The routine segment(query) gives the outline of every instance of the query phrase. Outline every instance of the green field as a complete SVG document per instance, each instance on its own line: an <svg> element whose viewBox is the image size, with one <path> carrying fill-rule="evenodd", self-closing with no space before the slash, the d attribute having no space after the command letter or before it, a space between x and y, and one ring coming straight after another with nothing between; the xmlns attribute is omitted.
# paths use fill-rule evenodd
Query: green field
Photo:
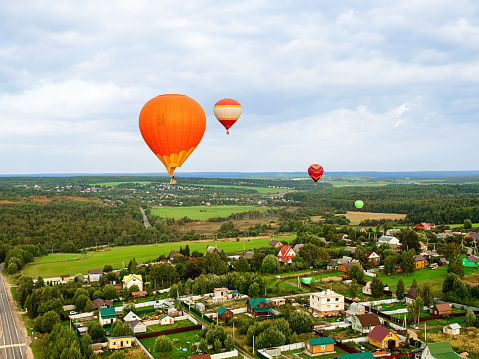
<svg viewBox="0 0 479 359"><path fill-rule="evenodd" d="M205 251L208 245L216 246L219 251L232 252L236 251L251 250L265 246L271 241L271 238L261 238L261 239L221 242L222 241L198 242L175 242L163 243L156 245L146 245L115 247L95 252L89 252L87 257L83 254L68 254L60 253L52 254L39 258L35 259L35 263L26 267L22 272L26 275L35 278L40 275L45 278L55 277L64 274L74 275L80 273L86 274L88 270L97 269L103 269L105 264L111 264L114 269L122 268L123 262L127 265L132 258L136 259L137 263L141 263L148 260L153 260L162 254L167 255L173 250L179 250L179 247L189 245L191 251L197 250L201 252ZM294 237L290 236L288 237L280 237L281 240L291 241Z"/></svg>
<svg viewBox="0 0 479 359"><path fill-rule="evenodd" d="M177 359L190 357L193 353L189 350L192 344L200 341L198 334L200 333L200 330L195 330L193 331L180 333L167 335L172 341L173 345L173 351L166 353L154 352L153 350L157 337L142 339L140 341L146 349L151 348L151 353L154 358L166 357L172 359ZM183 347L187 349L187 351L182 351ZM166 330L166 327L163 329Z"/></svg>
<svg viewBox="0 0 479 359"><path fill-rule="evenodd" d="M165 217L169 218L180 219L186 216L194 220L206 219L218 216L226 218L233 213L252 211L262 211L270 208L269 207L251 206L186 206L184 207L156 207L151 209L151 214L157 216Z"/></svg>

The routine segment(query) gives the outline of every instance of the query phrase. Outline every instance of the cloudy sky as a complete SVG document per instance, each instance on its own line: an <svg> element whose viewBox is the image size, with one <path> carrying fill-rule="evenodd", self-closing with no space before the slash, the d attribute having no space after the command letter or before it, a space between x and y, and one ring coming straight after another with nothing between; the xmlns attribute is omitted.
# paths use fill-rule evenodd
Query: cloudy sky
<svg viewBox="0 0 479 359"><path fill-rule="evenodd" d="M332 1L271 0L223 1L204 0L118 1L0 1L0 174L65 173L137 173L166 172L144 143L138 128L138 115L143 105L151 98L164 93L178 93L190 96L201 104L207 116L206 132L200 145L177 172L254 171L302 171L312 163L320 163L329 171L477 170L479 122L479 5L476 0ZM238 100L243 106L242 116L227 135L213 115L213 105L225 96Z"/></svg>

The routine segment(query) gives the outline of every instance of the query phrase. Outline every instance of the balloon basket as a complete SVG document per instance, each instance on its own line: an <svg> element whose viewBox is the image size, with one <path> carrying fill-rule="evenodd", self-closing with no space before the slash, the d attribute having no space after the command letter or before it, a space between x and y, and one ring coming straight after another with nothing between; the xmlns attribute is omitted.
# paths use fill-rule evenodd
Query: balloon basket
<svg viewBox="0 0 479 359"><path fill-rule="evenodd" d="M170 179L170 184L177 184L177 183L176 179L172 179L174 178Z"/></svg>
<svg viewBox="0 0 479 359"><path fill-rule="evenodd" d="M226 135L229 135L229 131L226 131Z"/></svg>

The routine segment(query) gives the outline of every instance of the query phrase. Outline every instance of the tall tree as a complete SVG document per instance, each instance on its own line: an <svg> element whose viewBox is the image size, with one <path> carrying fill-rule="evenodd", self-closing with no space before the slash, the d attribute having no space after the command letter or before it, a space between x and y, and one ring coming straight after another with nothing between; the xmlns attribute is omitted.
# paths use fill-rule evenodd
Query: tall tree
<svg viewBox="0 0 479 359"><path fill-rule="evenodd" d="M379 298L383 296L384 294L384 285L382 281L377 277L374 277L371 284L371 293L374 298Z"/></svg>
<svg viewBox="0 0 479 359"><path fill-rule="evenodd" d="M396 295L399 300L400 300L404 299L405 291L404 283L403 282L402 278L400 278L397 283L396 291Z"/></svg>
<svg viewBox="0 0 479 359"><path fill-rule="evenodd" d="M418 253L420 249L420 240L419 236L415 231L411 230L406 230L401 232L401 243L403 250L410 251L408 250L414 249L416 254L417 253Z"/></svg>

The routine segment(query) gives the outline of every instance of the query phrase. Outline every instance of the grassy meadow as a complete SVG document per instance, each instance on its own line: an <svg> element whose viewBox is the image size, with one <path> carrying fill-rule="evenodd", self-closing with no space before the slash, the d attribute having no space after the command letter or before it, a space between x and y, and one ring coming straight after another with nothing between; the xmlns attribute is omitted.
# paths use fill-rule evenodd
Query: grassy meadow
<svg viewBox="0 0 479 359"><path fill-rule="evenodd" d="M153 182L145 181L134 182L130 182L126 181L128 182L108 182L91 184L91 186L100 186L113 187L117 186L121 184L131 183L132 184L150 184Z"/></svg>
<svg viewBox="0 0 479 359"><path fill-rule="evenodd" d="M174 207L155 207L151 209L152 215L177 219L180 219L186 216L192 219L199 220L203 220L218 216L221 217L226 217L234 213L253 211L262 211L270 208L269 207L253 206L196 206Z"/></svg>
<svg viewBox="0 0 479 359"><path fill-rule="evenodd" d="M111 264L114 269L121 268L124 262L126 266L133 257L139 263L149 260L153 260L162 254L167 255L173 250L178 250L180 246L184 246L189 245L191 251L197 250L201 252L205 251L208 245L215 246L220 251L230 252L247 250L251 250L265 246L271 241L271 238L262 238L260 239L246 239L238 241L183 242L175 242L161 243L157 245L144 245L117 247L99 250L98 252L89 252L85 257L85 254L73 254L57 253L38 258L36 258L34 263L24 268L23 273L31 277L35 278L40 275L45 278L55 277L64 274L74 275L80 273L86 274L88 270L97 269L103 269L105 264ZM294 237L290 236L288 237L281 237L281 240L291 241Z"/></svg>

